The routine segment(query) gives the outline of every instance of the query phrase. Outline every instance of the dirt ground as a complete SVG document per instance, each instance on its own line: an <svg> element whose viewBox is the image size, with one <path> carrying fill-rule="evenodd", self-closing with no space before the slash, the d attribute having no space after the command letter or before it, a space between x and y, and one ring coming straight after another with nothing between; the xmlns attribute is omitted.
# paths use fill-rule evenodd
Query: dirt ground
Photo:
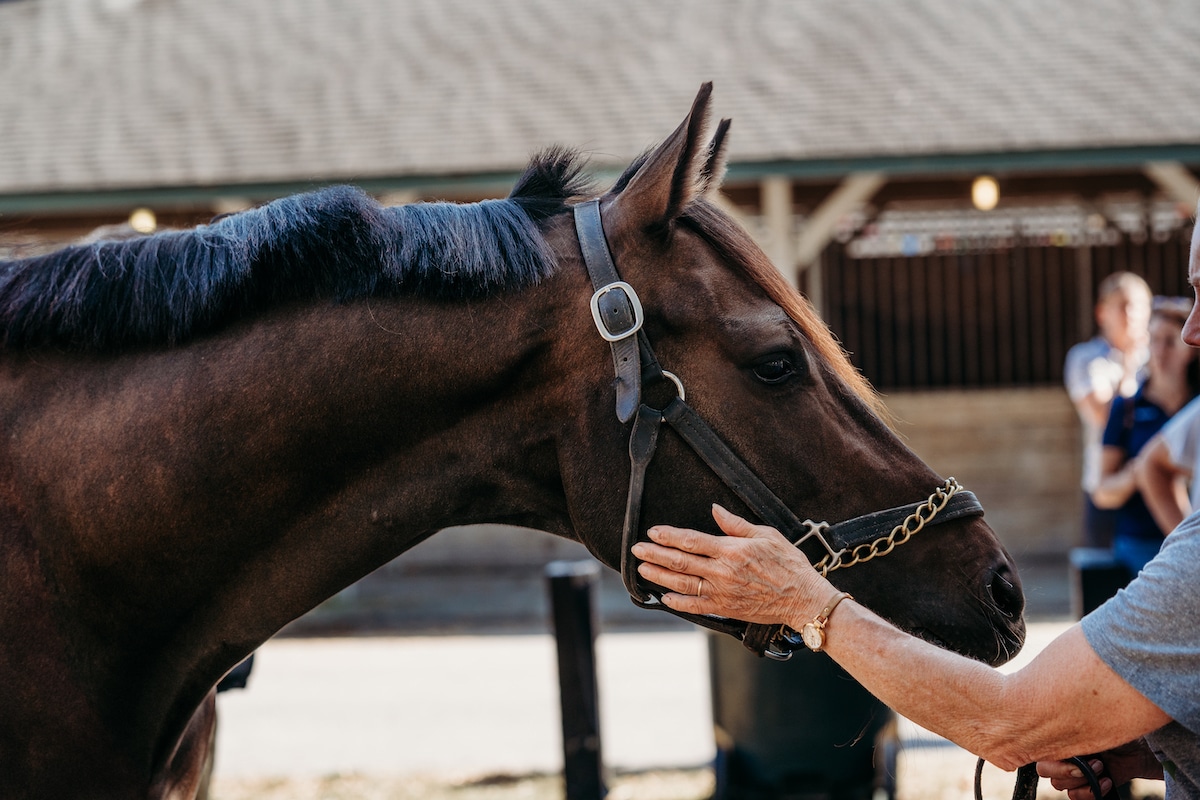
<svg viewBox="0 0 1200 800"><path fill-rule="evenodd" d="M541 774L518 776L496 775L458 779L436 776L415 775L386 777L357 775L336 775L304 779L219 779L212 788L210 800L562 800L564 793L562 776ZM713 778L710 769L652 771L610 777L608 800L703 800L713 793Z"/></svg>
<svg viewBox="0 0 1200 800"><path fill-rule="evenodd" d="M540 774L519 776L497 775L456 779L445 776L425 775L393 776L333 775L317 778L277 779L263 778L218 780L213 787L210 800L562 800L564 793L561 775ZM962 751L942 749L902 755L898 767L896 800L967 800L972 797L974 759ZM706 800L712 796L715 783L710 768L648 771L610 776L608 800ZM985 800L1007 800L1011 797L1013 776L990 767L984 774L983 789ZM1163 800L1161 782L1135 782L1133 796L1138 800ZM1066 798L1043 781L1039 789L1038 800Z"/></svg>

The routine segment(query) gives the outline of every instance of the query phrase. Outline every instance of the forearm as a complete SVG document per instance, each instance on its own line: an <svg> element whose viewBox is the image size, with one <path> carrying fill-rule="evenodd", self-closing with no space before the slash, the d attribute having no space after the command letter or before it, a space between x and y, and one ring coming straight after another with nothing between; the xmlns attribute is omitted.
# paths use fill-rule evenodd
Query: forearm
<svg viewBox="0 0 1200 800"><path fill-rule="evenodd" d="M1137 484L1133 463L1126 463L1117 470L1104 474L1091 496L1096 507L1103 509L1116 509L1125 504L1137 490Z"/></svg>
<svg viewBox="0 0 1200 800"><path fill-rule="evenodd" d="M1186 495L1186 489L1179 477L1179 471L1173 467L1164 455L1165 447L1160 451L1151 452L1150 457L1140 460L1137 469L1137 485L1147 506L1159 527L1165 533L1172 531L1191 512L1190 503Z"/></svg>
<svg viewBox="0 0 1200 800"><path fill-rule="evenodd" d="M905 717L1005 769L1014 769L1031 760L1018 741L1018 732L1005 723L1003 713L991 715L982 710L1001 708L1005 676L992 668L937 647L897 629L859 604L841 603L829 625L824 650L877 698Z"/></svg>
<svg viewBox="0 0 1200 800"><path fill-rule="evenodd" d="M1090 689L1080 685L1079 677L1099 664L1082 665L1076 652L1066 652L1069 647L1087 646L1076 628L1019 672L1006 674L906 634L855 602L842 602L828 625L825 651L867 689L903 716L1009 771L1032 761L1063 758L1104 749L1126 742L1162 724L1163 716L1157 709L1131 708L1123 720L1098 726L1084 724L1096 716L1096 698L1089 696Z"/></svg>
<svg viewBox="0 0 1200 800"><path fill-rule="evenodd" d="M1098 389L1076 401L1075 405L1080 416L1084 422L1097 429L1102 430L1107 421L1112 401L1112 393L1106 389Z"/></svg>

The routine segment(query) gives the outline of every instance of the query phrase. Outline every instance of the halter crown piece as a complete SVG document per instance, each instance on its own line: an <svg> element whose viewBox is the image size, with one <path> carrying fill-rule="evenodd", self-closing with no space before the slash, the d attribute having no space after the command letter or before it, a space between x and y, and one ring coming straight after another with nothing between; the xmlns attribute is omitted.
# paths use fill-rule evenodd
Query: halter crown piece
<svg viewBox="0 0 1200 800"><path fill-rule="evenodd" d="M738 637L753 652L783 661L804 646L797 632L786 626L757 624L715 616L688 614L671 610L661 603L660 595L642 586L630 548L639 540L646 471L655 452L660 428L665 421L733 492L767 524L783 532L823 575L886 555L926 526L984 513L976 497L951 478L922 502L876 512L839 523L802 521L781 501L685 401L684 388L678 377L662 369L642 327L644 313L635 289L619 278L605 237L598 198L574 206L574 217L580 248L595 292L591 299L592 315L600 335L611 347L615 373L616 415L621 423L632 423L629 444L631 471L622 536L621 575L635 605L666 610L703 626ZM642 403L641 386L666 381L674 385L677 395L660 410Z"/></svg>

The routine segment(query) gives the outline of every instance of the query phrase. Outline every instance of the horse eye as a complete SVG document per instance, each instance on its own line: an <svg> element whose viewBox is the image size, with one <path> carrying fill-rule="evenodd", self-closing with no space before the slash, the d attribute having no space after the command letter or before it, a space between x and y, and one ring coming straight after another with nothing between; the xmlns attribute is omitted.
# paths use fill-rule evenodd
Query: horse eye
<svg viewBox="0 0 1200 800"><path fill-rule="evenodd" d="M789 359L779 356L755 364L752 369L756 378L767 384L779 384L785 382L795 374L796 370Z"/></svg>

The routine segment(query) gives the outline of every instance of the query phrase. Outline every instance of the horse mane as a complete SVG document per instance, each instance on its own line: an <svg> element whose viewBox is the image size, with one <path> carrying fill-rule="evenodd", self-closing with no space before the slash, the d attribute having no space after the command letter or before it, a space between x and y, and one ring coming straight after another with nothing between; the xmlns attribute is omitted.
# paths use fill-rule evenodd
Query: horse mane
<svg viewBox="0 0 1200 800"><path fill-rule="evenodd" d="M171 230L132 239L107 239L69 246L45 255L0 263L0 344L7 347L57 346L96 352L141 345L171 345L284 302L324 297L340 303L357 297L406 294L463 299L530 286L554 271L557 261L542 236L538 224L566 207L567 199L588 192L579 155L572 151L554 147L533 158L507 199L467 204L436 202L385 208L356 187L340 186L290 196L186 230Z"/></svg>
<svg viewBox="0 0 1200 800"><path fill-rule="evenodd" d="M807 299L789 283L743 229L715 206L704 200L696 200L688 206L680 221L701 236L729 262L740 265L745 271L793 320L839 379L879 417L890 420L890 413L870 383L852 364L847 353Z"/></svg>

